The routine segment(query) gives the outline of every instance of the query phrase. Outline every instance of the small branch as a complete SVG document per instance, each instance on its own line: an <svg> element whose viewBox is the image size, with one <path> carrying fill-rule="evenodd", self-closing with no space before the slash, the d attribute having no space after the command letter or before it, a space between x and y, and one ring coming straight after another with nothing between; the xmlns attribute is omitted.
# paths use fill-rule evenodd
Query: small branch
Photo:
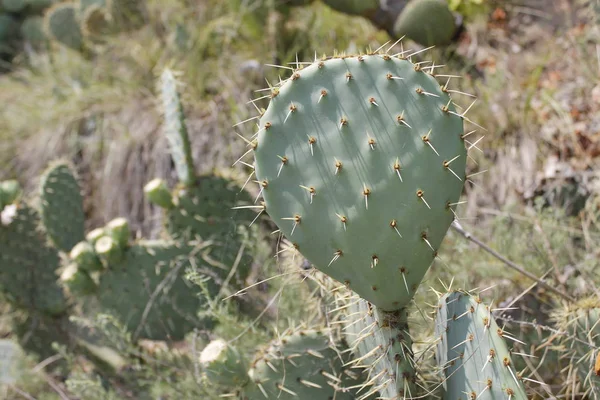
<svg viewBox="0 0 600 400"><path fill-rule="evenodd" d="M499 260L512 269L533 280L546 289L558 295L569 302L574 303L575 299L543 281L513 262L507 259L475 237L470 233L464 230L460 224L455 220L451 226L458 233L468 240L474 243L481 248Z"/></svg>

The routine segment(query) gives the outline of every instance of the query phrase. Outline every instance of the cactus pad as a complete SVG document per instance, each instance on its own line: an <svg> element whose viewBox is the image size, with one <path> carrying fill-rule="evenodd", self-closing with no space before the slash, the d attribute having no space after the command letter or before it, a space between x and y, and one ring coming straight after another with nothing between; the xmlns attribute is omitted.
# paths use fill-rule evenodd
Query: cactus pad
<svg viewBox="0 0 600 400"><path fill-rule="evenodd" d="M438 249L453 219L453 204L458 201L464 184L467 153L463 139L463 118L456 113L450 98L433 76L408 60L386 54L326 58L296 71L273 92L270 104L260 119L257 140L253 141L256 174L266 205L266 211L297 250L323 272L348 286L362 297L383 310L390 311L404 308L413 297L416 289L437 254Z"/></svg>
<svg viewBox="0 0 600 400"><path fill-rule="evenodd" d="M58 276L56 272L59 266L59 255L55 249L47 245L45 237L38 231L39 217L35 210L24 204L18 204L16 208L16 214L8 224L0 223L0 287L1 295L16 307L28 310L55 315L63 313L66 309L66 303L62 290L57 284Z"/></svg>
<svg viewBox="0 0 600 400"><path fill-rule="evenodd" d="M64 2L56 4L47 10L45 14L45 30L48 36L62 45L77 51L80 51L84 48L83 37L78 19L76 3Z"/></svg>
<svg viewBox="0 0 600 400"><path fill-rule="evenodd" d="M378 377L370 386L361 390L365 394L379 394L383 398L409 399L416 395L416 384L415 362L412 350L412 340L408 332L407 313L406 309L389 313L383 312L354 294L345 301L347 305L344 321L346 339L355 356L354 363L366 366L370 376Z"/></svg>
<svg viewBox="0 0 600 400"><path fill-rule="evenodd" d="M204 302L197 294L200 290L185 280L184 273L190 264L189 258L194 246L156 241L147 241L132 245L124 253L120 262L108 265L108 270L101 274L97 296L102 308L115 314L128 328L135 338L144 338L154 340L180 340L195 327L199 326L196 314ZM216 294L219 288L209 283L212 293Z"/></svg>
<svg viewBox="0 0 600 400"><path fill-rule="evenodd" d="M405 36L424 46L437 46L450 44L458 28L453 14L448 6L447 1L441 0L411 0L406 6L395 22L394 27L394 33L398 36Z"/></svg>
<svg viewBox="0 0 600 400"><path fill-rule="evenodd" d="M273 341L268 348L258 354L249 372L251 380L246 395L249 400L288 398L322 400L326 400L334 398L338 400L349 399L354 399L356 391L352 392L348 387L361 382L357 380L360 376L342 368L343 359L331 342L328 333L317 330L303 330L296 332L288 332L283 334L280 339Z"/></svg>
<svg viewBox="0 0 600 400"><path fill-rule="evenodd" d="M444 295L439 300L435 323L436 336L439 340L436 349L436 359L440 367L444 369L446 398L454 400L465 400L477 398L526 400L527 398L523 383L512 363L511 356L507 342L512 337L498 327L489 308L479 298L462 291L455 291Z"/></svg>
<svg viewBox="0 0 600 400"><path fill-rule="evenodd" d="M78 183L70 167L65 163L57 163L49 168L42 178L41 187L41 213L44 226L50 238L57 248L63 251L68 252L78 243L85 239L85 217L83 207L83 200Z"/></svg>
<svg viewBox="0 0 600 400"><path fill-rule="evenodd" d="M245 385L248 380L247 365L242 355L237 349L221 339L217 339L212 341L204 348L199 357L200 365L205 376L211 385L218 384L227 387L241 387Z"/></svg>

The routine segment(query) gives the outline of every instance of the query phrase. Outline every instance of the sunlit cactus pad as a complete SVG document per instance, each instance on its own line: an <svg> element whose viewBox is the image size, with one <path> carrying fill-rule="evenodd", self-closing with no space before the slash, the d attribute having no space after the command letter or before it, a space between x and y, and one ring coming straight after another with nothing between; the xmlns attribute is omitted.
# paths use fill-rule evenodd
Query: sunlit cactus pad
<svg viewBox="0 0 600 400"><path fill-rule="evenodd" d="M443 399L454 400L483 399L499 399L528 400L522 380L515 369L509 348L514 340L512 336L498 327L489 307L477 297L462 291L454 291L440 297L435 322L435 330L438 341L436 348L436 359L445 374L444 387L446 394Z"/></svg>
<svg viewBox="0 0 600 400"><path fill-rule="evenodd" d="M457 113L447 92L428 71L400 56L377 54L322 59L294 72L290 78L273 90L270 104L260 119L258 137L254 142L256 176L266 204L266 211L296 248L319 269L348 286L366 300L386 311L397 310L407 305L430 265L454 217L452 208L458 200L464 184L467 153L463 138L463 118Z"/></svg>

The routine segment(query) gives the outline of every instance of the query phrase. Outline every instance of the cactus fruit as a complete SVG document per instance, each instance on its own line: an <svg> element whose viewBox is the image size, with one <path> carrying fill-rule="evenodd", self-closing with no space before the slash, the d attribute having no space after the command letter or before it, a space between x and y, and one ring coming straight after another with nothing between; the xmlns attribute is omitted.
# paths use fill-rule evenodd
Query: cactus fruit
<svg viewBox="0 0 600 400"><path fill-rule="evenodd" d="M60 277L61 282L68 287L71 292L72 293L77 296L83 296L91 294L95 292L97 287L95 283L88 273L87 271L80 269L76 263L71 263L65 268Z"/></svg>
<svg viewBox="0 0 600 400"><path fill-rule="evenodd" d="M54 315L62 314L67 307L64 295L57 283L58 278L56 271L59 266L59 255L55 249L47 245L46 239L38 230L40 220L36 211L25 204L17 204L15 214L8 224L0 223L0 287L3 297L18 308Z"/></svg>
<svg viewBox="0 0 600 400"><path fill-rule="evenodd" d="M361 376L343 368L344 359L331 341L330 337L326 331L314 330L302 330L295 332L284 332L280 338L274 341L263 351L259 352L252 364L249 374L251 381L245 393L248 400L287 398L325 400L334 398L339 400L346 399L354 399L356 391L352 392L349 387L361 382L357 378Z"/></svg>
<svg viewBox="0 0 600 400"><path fill-rule="evenodd" d="M73 247L69 255L72 261L77 264L78 268L85 271L90 272L94 272L102 270L103 267L101 262L95 252L93 245L86 241L82 241Z"/></svg>
<svg viewBox="0 0 600 400"><path fill-rule="evenodd" d="M97 298L103 309L113 313L126 325L135 338L142 338L154 340L180 340L189 332L198 325L196 314L204 303L203 299L194 294L196 289L184 279L184 275L187 267L192 264L189 259L195 250L194 246L160 241L144 241L132 245L124 251L119 262L109 264L106 270L100 274ZM219 288L210 281L209 286L212 295L216 294ZM103 239L102 237L96 244L96 250Z"/></svg>
<svg viewBox="0 0 600 400"><path fill-rule="evenodd" d="M109 236L101 236L96 242L94 246L95 252L102 261L105 267L112 265L118 264L122 261L123 253L124 249L120 247L118 243L114 239Z"/></svg>
<svg viewBox="0 0 600 400"><path fill-rule="evenodd" d="M416 395L416 383L415 362L412 350L412 340L408 331L407 313L406 309L390 313L382 312L364 300L353 294L344 301L346 314L343 318L345 339L355 356L353 363L367 366L367 371L370 376L377 377L371 385L363 390L366 395L379 394L382 398L409 399Z"/></svg>
<svg viewBox="0 0 600 400"><path fill-rule="evenodd" d="M8 180L0 182L0 211L6 206L12 204L18 199L21 194L21 188L19 184L16 180Z"/></svg>
<svg viewBox="0 0 600 400"><path fill-rule="evenodd" d="M441 45L446 45L451 43L458 29L455 18L446 1L442 0L411 0L406 6L402 12L398 17L394 25L394 32L398 37L405 36L424 46Z"/></svg>
<svg viewBox="0 0 600 400"><path fill-rule="evenodd" d="M489 307L482 303L479 298L463 291L454 291L440 296L435 321L435 333L438 340L436 351L436 360L445 373L444 388L446 393L444 398L453 400L483 398L523 400L527 399L522 379L514 369L509 348L506 341L512 339L510 335L498 327Z"/></svg>
<svg viewBox="0 0 600 400"><path fill-rule="evenodd" d="M170 209L174 207L173 199L171 193L163 179L156 178L146 184L144 188L144 192L149 201L154 204L162 208L166 209Z"/></svg>
<svg viewBox="0 0 600 400"><path fill-rule="evenodd" d="M83 37L77 14L76 4L69 2L62 2L54 5L47 10L45 14L45 31L48 36L57 42L73 50L80 51L84 49Z"/></svg>
<svg viewBox="0 0 600 400"><path fill-rule="evenodd" d="M199 357L199 362L204 375L211 385L220 385L226 387L231 387L242 388L249 380L247 369L247 364L241 353L237 349L221 339L217 339L212 341L204 348Z"/></svg>
<svg viewBox="0 0 600 400"><path fill-rule="evenodd" d="M570 369L570 382L568 386L572 386L573 390L587 398L594 399L600 399L600 352L598 348L600 337L600 308L597 298L593 297L588 299L584 299L573 305L569 305L554 312L552 317L561 331L569 333L559 338L562 346L562 357L569 361Z"/></svg>
<svg viewBox="0 0 600 400"><path fill-rule="evenodd" d="M463 137L463 117L457 114L445 87L440 87L433 76L411 61L384 53L366 55L338 56L320 60L297 70L278 87L273 89L269 106L260 119L258 137L250 143L254 151L256 174L266 206L265 210L298 251L317 268L345 285L385 312L403 309L413 297L418 285L436 256L439 247L454 218L454 209L464 186L467 154Z"/></svg>
<svg viewBox="0 0 600 400"><path fill-rule="evenodd" d="M83 200L78 183L69 165L61 161L51 166L43 175L41 185L41 215L45 229L55 246L62 251L68 252L78 243L85 239L85 217L83 207Z"/></svg>
<svg viewBox="0 0 600 400"><path fill-rule="evenodd" d="M193 185L195 181L195 175L190 142L187 130L183 109L177 87L178 84L173 73L170 69L165 69L162 74L159 81L162 106L164 117L164 132L169 144L171 156L174 162L179 181L186 186Z"/></svg>
<svg viewBox="0 0 600 400"><path fill-rule="evenodd" d="M104 230L105 234L111 238L116 242L119 247L123 249L127 247L131 234L128 221L124 218L116 218L111 221L105 226Z"/></svg>

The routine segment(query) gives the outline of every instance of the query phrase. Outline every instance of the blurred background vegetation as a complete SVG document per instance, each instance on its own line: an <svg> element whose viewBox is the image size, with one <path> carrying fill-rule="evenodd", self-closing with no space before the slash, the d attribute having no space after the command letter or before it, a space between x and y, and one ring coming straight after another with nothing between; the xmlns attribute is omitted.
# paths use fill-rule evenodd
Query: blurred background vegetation
<svg viewBox="0 0 600 400"><path fill-rule="evenodd" d="M0 1L0 38L9 37L2 29L18 32L0 44L0 180L17 179L27 193L36 194L40 175L52 160L63 158L74 164L82 187L87 231L118 217L126 217L137 237L159 238L162 210L150 204L143 194L144 184L158 176L174 186L177 179L164 135L156 88L157 78L166 66L178 72L197 171L228 170L245 149L235 133L248 134L249 128L232 126L257 114L251 102L269 82L276 82L289 72L265 64L292 65L296 60L311 61L316 55L364 51L397 40L362 16L337 11L319 1L303 6L282 6L273 0L170 0L124 1L117 18L108 25L95 13L81 29L82 37L70 35L71 48L45 37L42 15L57 4L50 0L9 13L10 0ZM462 16L465 30L450 43L417 56L444 65L442 73L462 75L451 84L454 90L474 94L478 99L469 112L469 118L486 129L473 157L472 172L487 170L467 183L458 215L463 226L504 256L578 299L591 299L600 307L598 269L600 254L600 52L600 31L588 2L581 0L449 0L450 7ZM22 358L19 379L3 387L7 399L161 399L206 398L195 379L193 354L189 342L182 350L160 343L140 350L114 320L107 318L97 323L110 333L123 352L136 358L134 385L124 373L120 380L96 374L65 352L56 353L69 362L70 374L47 369L40 358ZM545 365L547 352L561 352L549 336L559 303L548 292L451 231L440 252L443 263L436 263L428 274L417 299L422 304L427 302L428 288L452 281L462 288L491 288L487 294L498 304L515 304L520 309L506 313L506 324L513 331L544 338L545 347L526 349L539 356L530 367L549 384L530 388L542 399L565 394L566 364ZM305 318L295 299L313 296L310 288L301 287L299 277L272 284L266 292L271 293L286 285L291 288L277 305L284 319ZM223 322L219 336L234 338L254 323L227 311L221 303L213 311ZM266 337L257 331L242 340L248 349ZM14 334L0 316L0 335L8 339ZM285 270L279 265L265 264L264 276ZM402 46L416 50L426 47L407 38ZM412 328L417 336L431 333L415 321ZM467 108L473 99L462 96L459 101ZM240 164L233 170L241 176L247 173ZM6 316L10 307L0 302Z"/></svg>

